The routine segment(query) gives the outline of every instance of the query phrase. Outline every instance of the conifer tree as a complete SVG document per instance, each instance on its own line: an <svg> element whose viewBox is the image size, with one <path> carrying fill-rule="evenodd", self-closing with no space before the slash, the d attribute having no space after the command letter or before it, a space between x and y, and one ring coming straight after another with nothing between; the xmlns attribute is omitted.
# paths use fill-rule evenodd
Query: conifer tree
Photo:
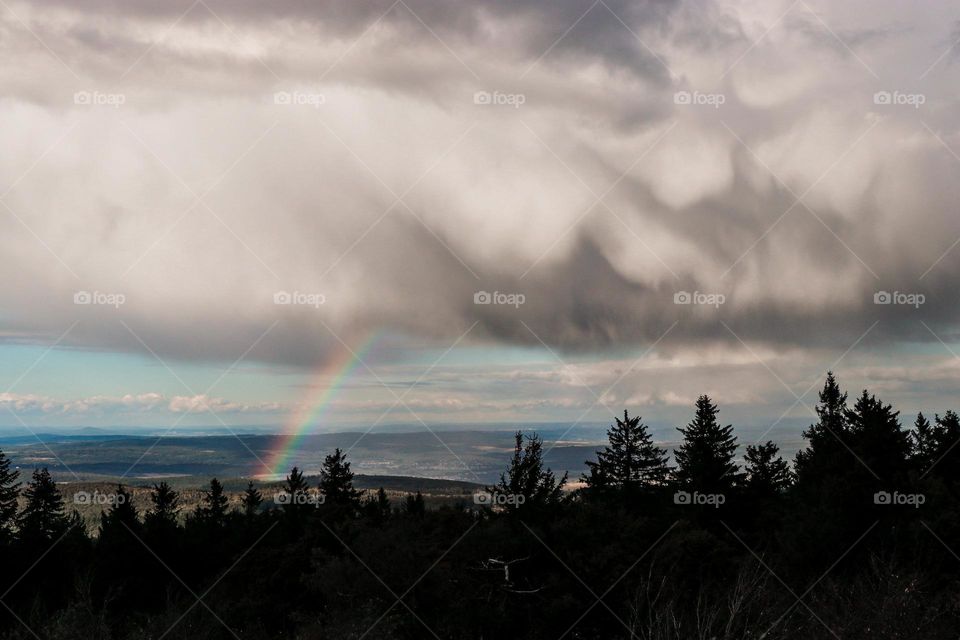
<svg viewBox="0 0 960 640"><path fill-rule="evenodd" d="M223 486L217 478L213 478L210 483L210 489L205 491L201 500L201 504L197 509L197 516L199 520L203 521L216 526L221 526L225 524L228 504L228 499L224 492Z"/></svg>
<svg viewBox="0 0 960 640"><path fill-rule="evenodd" d="M255 488L253 481L249 481L242 500L243 513L248 517L256 515L263 501L263 497L260 491Z"/></svg>
<svg viewBox="0 0 960 640"><path fill-rule="evenodd" d="M817 499L821 489L847 472L850 462L856 463L849 451L849 426L847 422L847 394L841 390L833 371L828 371L816 408L818 420L803 431L803 436L807 441L807 447L798 451L794 461L794 471L799 489L811 499Z"/></svg>
<svg viewBox="0 0 960 640"><path fill-rule="evenodd" d="M381 523L387 519L391 513L391 508L390 501L383 487L380 487L375 494L368 499L364 506L364 510L373 521L377 523Z"/></svg>
<svg viewBox="0 0 960 640"><path fill-rule="evenodd" d="M675 452L677 467L676 475L682 486L703 492L716 492L721 493L732 488L739 478L739 467L734 461L737 448L737 442L731 425L721 426L717 420L718 410L707 395L701 395L696 402L696 411L694 419L686 428L677 428L683 436L683 442Z"/></svg>
<svg viewBox="0 0 960 640"><path fill-rule="evenodd" d="M110 506L107 510L101 513L100 534L101 542L116 536L128 537L131 531L136 533L140 527L138 513L133 503L132 495L126 490L122 484L118 484L116 492L113 494Z"/></svg>
<svg viewBox="0 0 960 640"><path fill-rule="evenodd" d="M55 539L64 534L71 522L65 514L62 496L46 467L39 469L35 469L24 491L25 505L17 519L20 539L32 541Z"/></svg>
<svg viewBox="0 0 960 640"><path fill-rule="evenodd" d="M409 515L421 517L425 514L425 501L420 491L418 490L415 495L407 495L405 501L405 512Z"/></svg>
<svg viewBox="0 0 960 640"><path fill-rule="evenodd" d="M19 472L16 468L11 469L11 461L0 449L0 542L9 540L12 535L16 519L20 489Z"/></svg>
<svg viewBox="0 0 960 640"><path fill-rule="evenodd" d="M359 507L362 492L353 489L353 479L354 475L350 469L350 464L346 459L346 455L338 447L334 453L326 456L322 467L319 488L325 498L326 504Z"/></svg>
<svg viewBox="0 0 960 640"><path fill-rule="evenodd" d="M542 439L535 433L527 437L525 445L523 433L518 430L515 435L515 449L509 468L501 477L500 481L494 489L495 493L505 497L504 505L509 511L526 510L531 508L558 504L563 496L563 487L567 480L566 472L559 480L549 468L544 468L542 445Z"/></svg>
<svg viewBox="0 0 960 640"><path fill-rule="evenodd" d="M309 487L303 473L298 467L294 466L291 470L290 474L286 477L284 491L285 499L282 505L284 512L289 515L301 514L307 506L305 498L308 492Z"/></svg>
<svg viewBox="0 0 960 640"><path fill-rule="evenodd" d="M907 471L909 454L911 449L909 435L901 426L898 418L899 412L864 390L857 400L853 408L847 411L850 447L857 458L848 462L857 473L863 471L872 477L877 475L884 482L888 483L903 479Z"/></svg>
<svg viewBox="0 0 960 640"><path fill-rule="evenodd" d="M655 446L646 426L641 421L640 415L630 418L625 409L623 420L615 418L616 423L607 431L609 443L604 450L597 453L597 462L586 461L590 474L582 478L589 488L617 488L632 489L663 484L669 472L666 450Z"/></svg>
<svg viewBox="0 0 960 640"><path fill-rule="evenodd" d="M803 432L803 436L807 441L807 447L796 454L794 468L799 486L814 490L829 479L843 473L852 459L845 443L849 440L847 417L847 394L841 391L833 372L828 372L823 388L819 393L819 402L815 408L819 420Z"/></svg>
<svg viewBox="0 0 960 640"><path fill-rule="evenodd" d="M911 459L915 469L923 474L934 464L937 448L937 435L934 427L926 418L923 413L919 412L915 420L913 429L910 433L911 447Z"/></svg>
<svg viewBox="0 0 960 640"><path fill-rule="evenodd" d="M744 454L746 476L745 485L750 492L757 496L771 497L783 493L790 485L792 481L792 474L788 464L782 457L778 456L779 450L776 444L771 441L758 445L748 445Z"/></svg>
<svg viewBox="0 0 960 640"><path fill-rule="evenodd" d="M924 474L930 474L954 482L960 480L960 415L949 409L943 416L935 415L934 438L935 443L933 459L930 466L924 470Z"/></svg>
<svg viewBox="0 0 960 640"><path fill-rule="evenodd" d="M295 465L291 470L290 474L285 479L285 491L291 495L306 492L309 488L302 471L298 469Z"/></svg>
<svg viewBox="0 0 960 640"><path fill-rule="evenodd" d="M384 515L388 515L390 512L390 501L382 485L377 491L375 501L379 512Z"/></svg>
<svg viewBox="0 0 960 640"><path fill-rule="evenodd" d="M153 507L145 516L144 522L151 527L162 528L176 526L180 507L179 503L180 497L178 493L170 487L167 482L163 481L154 486L150 496Z"/></svg>

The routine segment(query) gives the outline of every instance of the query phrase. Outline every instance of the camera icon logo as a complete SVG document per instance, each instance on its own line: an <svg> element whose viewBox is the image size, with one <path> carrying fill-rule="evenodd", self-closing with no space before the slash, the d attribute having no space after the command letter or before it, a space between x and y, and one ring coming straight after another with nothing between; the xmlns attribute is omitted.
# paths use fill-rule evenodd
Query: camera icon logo
<svg viewBox="0 0 960 640"><path fill-rule="evenodd" d="M691 504L691 493L684 491L678 491L674 493L674 503L678 505L687 505Z"/></svg>
<svg viewBox="0 0 960 640"><path fill-rule="evenodd" d="M74 94L73 99L75 104L80 105L90 105L92 101L92 94L88 91L80 91L75 93Z"/></svg>
<svg viewBox="0 0 960 640"><path fill-rule="evenodd" d="M479 91L475 92L473 98L474 104L481 105L489 105L492 101L492 97L490 93L486 91Z"/></svg>
<svg viewBox="0 0 960 640"><path fill-rule="evenodd" d="M891 503L891 493L884 491L879 491L874 494L874 504L881 505L887 505Z"/></svg>
<svg viewBox="0 0 960 640"><path fill-rule="evenodd" d="M874 104L879 105L890 105L892 102L892 94L888 91L879 91L874 94L873 98Z"/></svg>
<svg viewBox="0 0 960 640"><path fill-rule="evenodd" d="M485 492L477 492L473 494L473 500L476 505L491 505L493 502L493 497L491 493Z"/></svg>
<svg viewBox="0 0 960 640"><path fill-rule="evenodd" d="M288 92L284 91L278 91L280 92L275 92L273 96L275 104L280 105L288 105L292 104L292 94Z"/></svg>
<svg viewBox="0 0 960 640"><path fill-rule="evenodd" d="M879 291L874 293L874 304L878 304L887 305L892 304L892 297L890 293L886 291Z"/></svg>
<svg viewBox="0 0 960 640"><path fill-rule="evenodd" d="M692 304L692 297L690 293L685 291L681 291L674 294L674 304Z"/></svg>
<svg viewBox="0 0 960 640"><path fill-rule="evenodd" d="M288 305L292 303L292 297L290 293L285 291L279 291L274 293L273 299L275 304L280 305Z"/></svg>
<svg viewBox="0 0 960 640"><path fill-rule="evenodd" d="M679 91L674 94L673 100L675 104L680 105L690 105L692 102L692 96L690 92L686 91Z"/></svg>
<svg viewBox="0 0 960 640"><path fill-rule="evenodd" d="M474 304L483 305L488 305L492 303L492 297L490 293L485 291L479 291L474 293Z"/></svg>
<svg viewBox="0 0 960 640"><path fill-rule="evenodd" d="M87 291L79 291L74 294L73 298L74 304L83 305L87 305L91 304L92 300L92 294Z"/></svg>

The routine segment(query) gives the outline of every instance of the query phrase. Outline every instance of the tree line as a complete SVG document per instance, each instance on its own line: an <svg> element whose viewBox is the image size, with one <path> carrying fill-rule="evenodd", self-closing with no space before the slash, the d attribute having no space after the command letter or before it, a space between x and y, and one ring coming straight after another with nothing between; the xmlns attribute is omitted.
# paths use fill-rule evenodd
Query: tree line
<svg viewBox="0 0 960 640"><path fill-rule="evenodd" d="M179 494L164 481L152 486L150 509L140 514L122 485L101 516L97 537L89 538L76 511L68 513L62 494L46 469L36 469L24 487L10 460L0 453L0 619L4 638L474 638L860 638L953 638L960 619L960 558L950 546L960 539L960 419L952 410L929 419L921 413L907 429L896 410L865 390L851 403L833 373L828 373L816 407L817 420L804 431L805 447L788 463L771 440L741 447L732 425L722 423L716 403L701 395L672 455L656 444L641 417L624 412L607 431L607 444L588 461L575 489L545 465L542 438L517 432L512 455L498 483L457 506L430 510L419 492L394 505L383 489L368 494L355 489L349 461L340 449L326 457L315 488L300 469L292 469L278 495L264 496L252 481L233 509L220 481L212 479L198 507L184 514Z"/></svg>

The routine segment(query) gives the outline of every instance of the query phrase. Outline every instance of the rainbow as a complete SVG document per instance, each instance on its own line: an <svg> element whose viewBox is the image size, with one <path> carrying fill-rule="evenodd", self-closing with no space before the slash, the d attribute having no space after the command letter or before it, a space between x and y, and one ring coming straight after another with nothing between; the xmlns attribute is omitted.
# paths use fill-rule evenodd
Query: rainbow
<svg viewBox="0 0 960 640"><path fill-rule="evenodd" d="M285 426L279 446L265 463L264 475L275 476L286 473L289 460L302 446L304 437L318 426L325 410L340 388L350 375L361 363L379 339L380 331L373 331L359 347L351 351L345 347L338 357L326 363L314 375L301 409L292 416Z"/></svg>

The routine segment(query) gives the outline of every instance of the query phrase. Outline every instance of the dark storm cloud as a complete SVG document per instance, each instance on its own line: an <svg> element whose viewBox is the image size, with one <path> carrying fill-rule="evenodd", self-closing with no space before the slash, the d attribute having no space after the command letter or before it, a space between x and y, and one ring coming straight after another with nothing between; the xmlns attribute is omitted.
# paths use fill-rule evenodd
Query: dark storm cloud
<svg viewBox="0 0 960 640"><path fill-rule="evenodd" d="M2 24L5 85L0 142L12 152L0 157L0 190L4 195L3 331L48 338L80 320L63 343L81 348L147 352L175 359L233 360L255 345L248 357L295 366L313 365L383 329L447 345L476 323L469 340L558 347L569 352L649 345L671 331L658 348L678 350L751 340L785 350L797 345L847 348L878 320L867 339L870 345L949 339L956 321L960 220L956 215L959 126L946 63L926 85L917 85L947 20L912 25L910 12L878 12L862 24L815 6L830 30L801 5L776 22L790 6L660 2L406 1L300 3L214 2L125 2L12 4L33 35L7 14ZM119 308L74 305L76 291L123 292L127 303ZM323 305L277 305L275 293L323 294ZM923 108L875 101L877 91L924 96ZM481 292L524 295L523 304L474 304ZM922 304L874 304L881 293L924 296ZM676 304L676 294L712 296L717 304Z"/></svg>

